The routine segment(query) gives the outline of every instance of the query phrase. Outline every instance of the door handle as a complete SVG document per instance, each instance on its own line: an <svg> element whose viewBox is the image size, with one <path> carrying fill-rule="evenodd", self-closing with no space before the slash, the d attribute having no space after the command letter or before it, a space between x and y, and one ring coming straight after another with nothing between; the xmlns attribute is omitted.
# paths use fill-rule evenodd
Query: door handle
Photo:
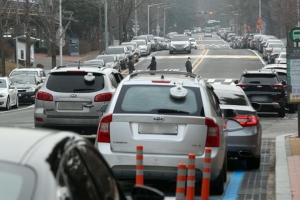
<svg viewBox="0 0 300 200"><path fill-rule="evenodd" d="M95 105L89 104L83 104L83 108L84 107L90 108L94 106Z"/></svg>

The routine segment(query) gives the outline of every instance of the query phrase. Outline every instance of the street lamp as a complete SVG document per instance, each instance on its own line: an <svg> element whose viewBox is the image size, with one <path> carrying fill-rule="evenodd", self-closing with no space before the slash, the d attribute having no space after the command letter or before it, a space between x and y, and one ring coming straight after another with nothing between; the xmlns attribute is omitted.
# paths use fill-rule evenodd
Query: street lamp
<svg viewBox="0 0 300 200"><path fill-rule="evenodd" d="M173 8L171 7L165 7L164 10L164 20L163 33L165 38L165 35L166 23L166 19L165 14L166 9Z"/></svg>
<svg viewBox="0 0 300 200"><path fill-rule="evenodd" d="M158 5L159 5L163 4L161 3L157 4L154 4L148 5L148 36L150 31L149 30L149 25L150 27L149 22L150 24L149 19L150 18L149 15L150 7Z"/></svg>
<svg viewBox="0 0 300 200"><path fill-rule="evenodd" d="M261 0L259 0L259 18L261 18ZM259 34L261 34L261 28L259 31Z"/></svg>

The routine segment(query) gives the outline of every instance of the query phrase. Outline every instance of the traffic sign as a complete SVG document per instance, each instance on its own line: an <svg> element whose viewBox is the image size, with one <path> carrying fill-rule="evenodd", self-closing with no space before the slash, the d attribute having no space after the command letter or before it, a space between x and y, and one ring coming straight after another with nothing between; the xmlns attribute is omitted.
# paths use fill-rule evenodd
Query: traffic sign
<svg viewBox="0 0 300 200"><path fill-rule="evenodd" d="M300 27L295 27L289 32L289 36L290 38L293 42L300 42Z"/></svg>
<svg viewBox="0 0 300 200"><path fill-rule="evenodd" d="M133 31L136 35L136 32L138 32L140 28L136 27L138 28L132 28Z"/></svg>
<svg viewBox="0 0 300 200"><path fill-rule="evenodd" d="M263 29L263 25L259 24L257 26L257 30L262 30Z"/></svg>
<svg viewBox="0 0 300 200"><path fill-rule="evenodd" d="M262 24L263 23L263 19L262 18L258 18L257 23L258 24Z"/></svg>

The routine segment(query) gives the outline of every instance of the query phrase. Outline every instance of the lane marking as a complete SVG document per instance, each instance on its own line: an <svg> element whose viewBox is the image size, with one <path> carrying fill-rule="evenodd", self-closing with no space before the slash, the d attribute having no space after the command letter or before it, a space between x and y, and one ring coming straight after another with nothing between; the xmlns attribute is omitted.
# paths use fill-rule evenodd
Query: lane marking
<svg viewBox="0 0 300 200"><path fill-rule="evenodd" d="M223 83L221 82L214 82L214 84L219 84L219 85Z"/></svg>
<svg viewBox="0 0 300 200"><path fill-rule="evenodd" d="M225 82L228 82L226 83L231 82L232 82L232 79L225 79L224 83Z"/></svg>
<svg viewBox="0 0 300 200"><path fill-rule="evenodd" d="M208 79L207 82L210 83L211 83L215 81L215 79Z"/></svg>
<svg viewBox="0 0 300 200"><path fill-rule="evenodd" d="M201 57L210 58L222 58L229 59L227 58L233 59L231 58L238 59L246 58L251 59L258 59L260 58L256 56L252 56L248 55L250 56L230 55L203 55L199 54L201 55L194 55L188 56L188 57L195 58L203 58ZM185 58L187 57L186 55L184 56L178 55L180 56L156 56L157 59L180 59ZM149 57L148 60L150 59Z"/></svg>
<svg viewBox="0 0 300 200"><path fill-rule="evenodd" d="M192 72L194 72L200 65L203 61L206 55L208 54L209 50L210 49L206 49L204 50L205 52L204 57L202 57L195 67L192 69Z"/></svg>
<svg viewBox="0 0 300 200"><path fill-rule="evenodd" d="M198 62L200 58L205 52L203 51L202 50L200 54L196 56L197 58L192 64L193 67L197 61ZM194 57L194 56L193 55L193 57Z"/></svg>
<svg viewBox="0 0 300 200"><path fill-rule="evenodd" d="M230 85L236 85L233 81Z"/></svg>
<svg viewBox="0 0 300 200"><path fill-rule="evenodd" d="M35 105L30 105L30 106L23 108L11 110L5 111L1 111L0 114L5 113L10 113L24 110L31 109L29 108L34 108Z"/></svg>
<svg viewBox="0 0 300 200"><path fill-rule="evenodd" d="M250 50L251 51L255 53L265 67L266 66L266 64L263 59L259 56L259 54L255 51L254 50ZM248 49L249 50L249 49Z"/></svg>
<svg viewBox="0 0 300 200"><path fill-rule="evenodd" d="M234 171L230 179L226 189L225 192L224 196L223 196L222 200L229 200L238 199L238 195L240 187L241 186L244 175L244 172L242 171L236 171L235 173Z"/></svg>

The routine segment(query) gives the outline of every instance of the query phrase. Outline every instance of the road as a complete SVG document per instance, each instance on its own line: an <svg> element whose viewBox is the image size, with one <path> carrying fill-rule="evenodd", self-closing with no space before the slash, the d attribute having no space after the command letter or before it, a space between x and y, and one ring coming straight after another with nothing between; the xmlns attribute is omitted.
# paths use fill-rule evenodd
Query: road
<svg viewBox="0 0 300 200"><path fill-rule="evenodd" d="M246 49L231 49L226 42L225 42L216 35L211 38L205 38L202 34L194 35L198 45L198 50L192 50L192 54L174 54L170 55L168 51L161 51L153 53L157 60L157 69L169 71L185 71L185 62L187 57L191 57L191 61L193 65L193 72L199 75L210 83L232 85L234 80L238 79L244 70L260 69L264 64L259 55L253 51ZM275 137L281 134L295 132L297 131L297 119L295 114L287 114L286 118L278 118L276 114L269 114L263 113L259 114L263 129L262 160L260 170L246 170L244 163L230 162L228 172L229 177L239 172L242 172L241 186L235 197L231 196L234 199L272 199L275 190L274 175L274 151ZM34 106L24 105L17 110L5 111L0 111L0 126L34 128L33 119L33 114ZM174 196L175 185L162 183L149 183L149 184L162 190L168 195ZM136 70L146 70L151 60L151 56L142 58L136 66ZM225 196L227 195L228 190L234 190L237 186L232 186L229 178L227 182L227 186ZM121 185L126 190L130 189L134 183L126 182ZM214 196L213 199L221 199L221 196ZM125 76L129 72L123 71Z"/></svg>

